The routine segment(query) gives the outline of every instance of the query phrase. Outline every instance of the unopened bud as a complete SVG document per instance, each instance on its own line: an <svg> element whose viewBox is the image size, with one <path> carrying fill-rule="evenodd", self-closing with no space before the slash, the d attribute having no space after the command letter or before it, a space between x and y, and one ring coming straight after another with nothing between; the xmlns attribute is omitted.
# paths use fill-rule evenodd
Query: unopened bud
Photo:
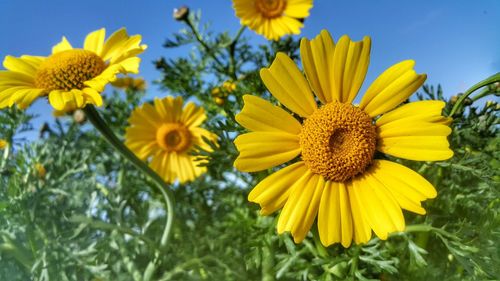
<svg viewBox="0 0 500 281"><path fill-rule="evenodd" d="M454 96L451 97L449 101L451 104L455 104L457 102L458 98L458 97L454 95Z"/></svg>
<svg viewBox="0 0 500 281"><path fill-rule="evenodd" d="M214 100L217 105L221 106L225 103L225 99L220 97L215 97Z"/></svg>
<svg viewBox="0 0 500 281"><path fill-rule="evenodd" d="M73 112L73 119L76 123L81 124L85 122L86 120L86 116L84 111L80 109L78 109Z"/></svg>
<svg viewBox="0 0 500 281"><path fill-rule="evenodd" d="M186 6L181 6L181 7L174 9L173 14L174 19L178 21L184 21L188 18L189 14L189 8Z"/></svg>

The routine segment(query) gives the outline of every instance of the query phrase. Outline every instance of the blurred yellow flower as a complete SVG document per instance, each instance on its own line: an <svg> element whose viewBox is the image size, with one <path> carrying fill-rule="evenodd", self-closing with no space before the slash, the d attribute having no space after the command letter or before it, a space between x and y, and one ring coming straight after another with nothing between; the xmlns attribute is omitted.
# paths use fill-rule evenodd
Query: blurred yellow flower
<svg viewBox="0 0 500 281"><path fill-rule="evenodd" d="M200 127L206 118L204 110L191 102L187 103L183 109L183 98L166 97L162 99L155 98L154 105L147 103L134 110L129 120L130 126L126 129L125 144L142 160L150 160L150 167L155 171L167 182L172 183L177 179L182 183L193 180L197 177L206 172L206 167L199 167L207 160L200 160L198 156L190 155L197 146L207 151L211 150L211 146L204 142L203 137L215 142L217 137L212 133Z"/></svg>
<svg viewBox="0 0 500 281"><path fill-rule="evenodd" d="M134 90L143 91L146 89L146 83L144 79L139 77L140 78L135 78L126 76L128 77L120 77L110 83L114 86L114 87L122 89L130 89Z"/></svg>
<svg viewBox="0 0 500 281"><path fill-rule="evenodd" d="M4 149L8 144L8 142L6 140L2 139L0 139L0 149Z"/></svg>
<svg viewBox="0 0 500 281"><path fill-rule="evenodd" d="M105 28L93 32L87 35L82 49L72 47L65 37L52 48L52 55L45 57L24 55L18 58L11 56L6 56L2 64L7 70L0 71L0 109L14 104L23 109L27 107L37 98L47 96L51 105L58 111L65 111L83 107L87 104L102 105L102 98L100 94L109 81L113 81L118 73L138 73L140 58L136 57L146 49L146 45L140 45L141 39L140 35L129 36L124 28L114 32L105 42Z"/></svg>
<svg viewBox="0 0 500 281"><path fill-rule="evenodd" d="M344 36L335 44L327 31L323 31L313 40L302 39L300 49L305 76L287 55L279 52L270 67L260 70L261 78L272 95L289 110L302 118L302 123L284 109L255 96L244 95L244 108L235 118L242 126L253 132L240 135L234 141L240 153L234 164L240 171L253 172L263 170L288 162L300 155L302 159L278 171L261 181L249 194L249 200L261 205L261 214L268 215L282 208L277 227L279 234L289 230L297 243L304 239L316 218L321 242L326 246L339 242L347 248L353 239L358 244L370 241L372 230L380 239L387 239L389 233L404 230L405 224L402 209L419 214L426 214L420 202L435 197L437 192L430 183L417 173L403 165L387 160L373 159L376 151L400 158L421 161L438 161L448 159L453 156L447 137L452 131L445 123L449 120L440 115L445 104L443 101L418 101L398 106L406 100L422 85L426 78L426 74L418 74L413 70L414 60L401 61L383 72L368 88L358 106L352 105L365 78L370 56L371 40L367 37L357 43Z"/></svg>
<svg viewBox="0 0 500 281"><path fill-rule="evenodd" d="M40 163L36 163L35 165L35 169L37 172L38 177L42 179L44 179L46 175L47 172L44 166Z"/></svg>
<svg viewBox="0 0 500 281"><path fill-rule="evenodd" d="M277 40L281 37L288 34L299 34L300 30L303 26L303 19L309 16L309 11L313 5L313 0L233 0L233 5L237 17L240 18L241 24L247 26L258 34L262 35L269 40Z"/></svg>

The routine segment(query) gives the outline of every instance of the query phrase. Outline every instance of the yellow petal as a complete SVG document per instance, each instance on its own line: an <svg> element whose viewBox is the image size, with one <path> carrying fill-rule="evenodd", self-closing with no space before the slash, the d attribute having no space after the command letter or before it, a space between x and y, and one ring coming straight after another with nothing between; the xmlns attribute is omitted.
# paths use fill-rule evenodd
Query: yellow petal
<svg viewBox="0 0 500 281"><path fill-rule="evenodd" d="M22 73L10 71L0 71L0 87L4 88L4 86L29 86L34 87L34 80L33 76L30 76Z"/></svg>
<svg viewBox="0 0 500 281"><path fill-rule="evenodd" d="M84 88L82 91L85 98L88 102L99 107L102 106L103 102L102 97L97 91L91 88Z"/></svg>
<svg viewBox="0 0 500 281"><path fill-rule="evenodd" d="M405 226L404 219L401 209L396 201L390 192L386 191L384 185L379 182L371 175L370 171L366 171L363 175L359 177L359 185L357 185L358 190L356 193L362 207L361 211L363 216L378 237L383 240L387 239L389 233L399 231L403 231Z"/></svg>
<svg viewBox="0 0 500 281"><path fill-rule="evenodd" d="M262 208L261 213L264 215L268 215L283 207L290 194L291 187L305 174L308 169L302 161L288 166L274 173L267 177L254 187L248 196L248 200L259 204Z"/></svg>
<svg viewBox="0 0 500 281"><path fill-rule="evenodd" d="M234 165L238 170L248 172L253 172L262 170L282 164L294 158L299 154L301 150L298 136L290 134L278 132L253 132L239 135L234 142L237 148L240 153L237 159L235 160Z"/></svg>
<svg viewBox="0 0 500 281"><path fill-rule="evenodd" d="M56 54L55 53L67 50L69 50L73 49L71 45L66 38L66 37L63 36L61 42L60 42L54 46L53 46L52 50L52 54Z"/></svg>
<svg viewBox="0 0 500 281"><path fill-rule="evenodd" d="M244 106L241 112L236 117L237 122L247 129L254 131L281 131L287 133L299 135L302 127L298 121L283 109L268 102L258 97L249 95L244 95L243 98L244 102Z"/></svg>
<svg viewBox="0 0 500 281"><path fill-rule="evenodd" d="M351 103L356 96L365 78L369 63L371 43L370 37L364 37L362 41L356 42L351 41L348 36L344 35L339 40L335 48L335 52L333 58L333 64L334 68L333 72L334 84L334 92L333 96L340 98L339 101L345 103Z"/></svg>
<svg viewBox="0 0 500 281"><path fill-rule="evenodd" d="M86 36L84 43L84 49L87 50L91 51L97 54L97 55L101 55L101 52L103 48L105 36L105 30L106 29L102 28L93 32L92 32Z"/></svg>
<svg viewBox="0 0 500 281"><path fill-rule="evenodd" d="M442 124L438 124L427 122L404 122L404 124L392 122L384 126L377 128L378 132L378 137L382 139L384 138L399 137L422 136L448 136L451 132L451 128L447 126Z"/></svg>
<svg viewBox="0 0 500 281"><path fill-rule="evenodd" d="M173 97L169 96L163 99L155 98L154 103L155 109L162 120L166 122L179 122L181 117L183 100L182 97Z"/></svg>
<svg viewBox="0 0 500 281"><path fill-rule="evenodd" d="M373 173L371 173L391 191L396 190L398 194L403 194L413 201L417 202L422 201L428 198L436 198L437 193L431 183L414 171L400 164L385 160L374 160L372 164Z"/></svg>
<svg viewBox="0 0 500 281"><path fill-rule="evenodd" d="M376 122L377 126L383 126L387 124L392 122L409 121L417 121L432 122L436 116L441 116L442 110L445 106L445 102L441 101L433 100L428 100L426 101L421 101L411 102L403 105L393 110L382 115Z"/></svg>
<svg viewBox="0 0 500 281"><path fill-rule="evenodd" d="M25 75L30 77L34 77L36 75L37 69L31 64L27 62L21 58L17 58L12 56L6 56L3 62L3 66L7 69L11 71L21 73Z"/></svg>
<svg viewBox="0 0 500 281"><path fill-rule="evenodd" d="M365 207L360 199L362 195L360 192L362 192L360 183L359 178L355 178L346 184L348 192L352 214L353 228L353 237L356 244L362 244L368 242L371 238L371 229L369 224L367 220L364 216L363 208Z"/></svg>
<svg viewBox="0 0 500 281"><path fill-rule="evenodd" d="M344 247L349 247L352 240L352 222L351 211L345 185L339 182L334 182L328 181L325 185L321 199L318 214L318 230L321 242L325 247L335 243L341 242Z"/></svg>
<svg viewBox="0 0 500 281"><path fill-rule="evenodd" d="M304 37L301 41L300 51L303 67L308 81L315 94L323 104L329 103L333 100L337 101L341 100L339 96L333 96L334 92L333 65L333 59L335 48L334 42L329 32L323 29L320 34L310 41Z"/></svg>
<svg viewBox="0 0 500 281"><path fill-rule="evenodd" d="M303 117L306 117L312 114L317 107L307 81L292 60L288 56L283 53L278 53L275 60L269 68L264 68L260 71L261 77L264 83L274 97L289 109Z"/></svg>
<svg viewBox="0 0 500 281"><path fill-rule="evenodd" d="M160 127L162 123L162 117L158 113L155 107L148 103L146 103L141 106L135 109L128 120L130 124L142 124L145 126L156 128Z"/></svg>
<svg viewBox="0 0 500 281"><path fill-rule="evenodd" d="M24 94L20 94L18 98L15 94L11 99L11 103L13 102L12 101L17 99L16 104L17 102L19 109L24 109L31 105L34 101L36 99L44 95L44 90L42 89L28 89Z"/></svg>
<svg viewBox="0 0 500 281"><path fill-rule="evenodd" d="M196 106L193 102L188 102L182 111L180 120L185 126L190 127L196 127L202 124L203 122L207 117L203 108Z"/></svg>
<svg viewBox="0 0 500 281"><path fill-rule="evenodd" d="M446 136L400 136L396 137L390 137L382 138L377 141L377 149L382 152L390 155L406 159L418 161L437 161L449 159L453 156L453 151L449 149L449 143Z"/></svg>
<svg viewBox="0 0 500 281"><path fill-rule="evenodd" d="M52 106L57 110L63 111L69 110L73 110L77 108L82 108L84 104L83 96L79 90L64 91L54 90L49 93L49 101Z"/></svg>
<svg viewBox="0 0 500 281"><path fill-rule="evenodd" d="M305 237L309 231L313 222L317 214L319 205L325 182L322 177L308 171L294 186L287 201L284 206L279 218L277 227L278 233L282 233L286 231L290 231L294 239L294 243L300 243Z"/></svg>
<svg viewBox="0 0 500 281"><path fill-rule="evenodd" d="M415 63L411 60L407 60L399 63L389 68L376 79L368 89L361 101L360 107L372 117L385 113L393 109L404 101L418 89L424 82L426 78L426 74L418 74L412 69Z"/></svg>
<svg viewBox="0 0 500 281"><path fill-rule="evenodd" d="M125 42L128 38L128 36L127 32L125 28L121 28L110 35L110 36L104 43L102 51L100 55L103 59L105 61L109 60L112 56L113 57L115 53L118 49L122 47L124 41Z"/></svg>
<svg viewBox="0 0 500 281"><path fill-rule="evenodd" d="M286 8L283 13L290 17L297 18L305 18L309 16L309 11L313 6L313 1L311 0L288 0Z"/></svg>

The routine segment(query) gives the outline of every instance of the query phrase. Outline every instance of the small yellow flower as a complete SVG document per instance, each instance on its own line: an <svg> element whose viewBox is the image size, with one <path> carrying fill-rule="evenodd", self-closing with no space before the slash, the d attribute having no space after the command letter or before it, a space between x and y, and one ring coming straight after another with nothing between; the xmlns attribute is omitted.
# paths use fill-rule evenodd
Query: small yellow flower
<svg viewBox="0 0 500 281"><path fill-rule="evenodd" d="M320 240L326 246L339 242L347 248L353 239L357 244L369 241L373 231L380 239L387 239L389 233L404 230L405 224L402 209L419 214L426 214L420 202L437 195L433 186L419 174L400 164L391 161L375 158L375 151L396 157L419 161L438 161L448 159L453 156L447 137L452 131L446 124L450 120L440 115L445 103L441 101L418 101L402 105L426 80L426 74L417 74L413 69L414 61L409 60L398 63L383 72L368 88L358 106L352 105L365 78L369 62L371 42L367 36L360 42L353 42L345 35L335 44L327 31L323 31L313 40L302 39L300 49L306 79L290 58L280 52L270 67L260 70L261 78L272 95L284 106L301 118L302 123L284 109L255 96L244 95L244 108L235 118L242 126L253 132L240 135L234 141L240 153L234 164L240 171L253 172L263 170L285 163L300 156L300 161L293 163L262 180L249 194L249 200L260 205L262 214L268 215L282 208L277 226L279 234L289 230L297 243L305 238L316 218Z"/></svg>
<svg viewBox="0 0 500 281"><path fill-rule="evenodd" d="M6 140L2 139L0 139L0 149L5 149L3 148L7 147L8 143Z"/></svg>
<svg viewBox="0 0 500 281"><path fill-rule="evenodd" d="M37 172L38 177L42 179L44 179L46 175L47 172L44 166L40 163L36 163L35 165L35 169Z"/></svg>
<svg viewBox="0 0 500 281"><path fill-rule="evenodd" d="M119 73L138 73L140 58L136 57L146 49L146 45L140 45L141 39L140 35L129 36L124 28L114 32L105 42L105 28L90 33L86 38L82 49L73 48L66 38L52 48L52 55L47 57L31 56L22 56L18 58L11 56L6 56L2 64L7 70L0 71L0 109L17 103L19 108L25 109L37 98L47 96L51 105L58 111L67 111L82 108L87 104L102 105L102 98L100 94L108 83L114 80Z"/></svg>
<svg viewBox="0 0 500 281"><path fill-rule="evenodd" d="M177 179L182 183L193 180L197 177L206 172L206 167L198 166L207 161L196 159L200 157L191 155L196 146L208 151L212 148L204 141L203 137L215 142L216 136L212 133L200 127L206 118L203 108L197 106L190 101L183 109L183 98L166 97L162 99L155 98L154 105L147 103L134 110L129 120L130 125L126 130L125 143L141 160L150 160L150 167L154 170L167 182L172 183Z"/></svg>
<svg viewBox="0 0 500 281"><path fill-rule="evenodd" d="M142 78L122 77L120 77L110 83L114 86L114 87L122 89L131 89L135 90L142 91L146 89L146 83L144 79Z"/></svg>
<svg viewBox="0 0 500 281"><path fill-rule="evenodd" d="M236 90L237 86L238 85L234 82L230 81L225 81L224 83L223 81L222 88L228 93L230 93Z"/></svg>
<svg viewBox="0 0 500 281"><path fill-rule="evenodd" d="M262 35L269 40L277 40L281 37L288 34L299 34L300 30L303 26L303 19L309 16L309 11L313 5L313 0L233 0L233 5L237 17L240 18L241 24L247 26L258 34Z"/></svg>

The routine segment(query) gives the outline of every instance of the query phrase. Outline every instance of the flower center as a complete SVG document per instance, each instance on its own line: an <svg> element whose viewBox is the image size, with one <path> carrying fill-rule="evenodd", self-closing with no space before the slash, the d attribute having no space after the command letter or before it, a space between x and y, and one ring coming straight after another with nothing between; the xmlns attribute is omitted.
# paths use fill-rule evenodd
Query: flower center
<svg viewBox="0 0 500 281"><path fill-rule="evenodd" d="M157 142L160 147L169 152L182 152L186 150L190 147L192 138L191 134L187 128L183 124L177 123L165 123L157 130L156 137Z"/></svg>
<svg viewBox="0 0 500 281"><path fill-rule="evenodd" d="M350 104L346 104L337 102L332 102L315 111L309 118L304 121L300 137L300 144L302 148L302 158L311 171L322 176L328 180L339 182L345 181L364 171L372 161L376 146L376 128L371 119L366 113Z"/></svg>
<svg viewBox="0 0 500 281"><path fill-rule="evenodd" d="M255 3L256 8L263 16L264 17L270 19L278 17L282 15L285 9L287 4L287 0L256 0Z"/></svg>
<svg viewBox="0 0 500 281"><path fill-rule="evenodd" d="M47 58L41 65L35 76L35 86L38 88L42 88L48 90L64 90L68 91L72 89L84 89L84 82L93 78L102 73L106 66L105 62L96 54L88 50L76 49L72 49L56 53Z"/></svg>

